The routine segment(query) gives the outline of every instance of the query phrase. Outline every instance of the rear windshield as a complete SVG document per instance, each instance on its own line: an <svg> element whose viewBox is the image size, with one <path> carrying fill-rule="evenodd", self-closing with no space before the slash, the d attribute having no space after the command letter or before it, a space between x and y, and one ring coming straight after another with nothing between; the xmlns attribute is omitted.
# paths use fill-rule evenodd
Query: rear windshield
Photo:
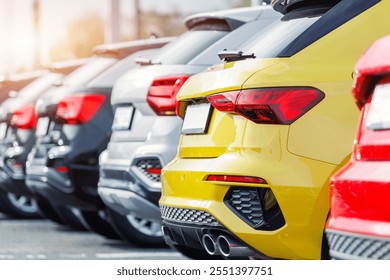
<svg viewBox="0 0 390 280"><path fill-rule="evenodd" d="M69 86L81 86L86 84L94 78L103 71L108 68L119 60L114 58L102 57L93 57L88 60L85 64L77 69L67 76L65 78L63 81L63 84Z"/></svg>
<svg viewBox="0 0 390 280"><path fill-rule="evenodd" d="M256 36L255 36L246 43L242 51L249 54L254 53L257 58L263 58L278 57L283 50L300 35L306 30L315 22L319 19L318 15L317 17L309 18L306 17L287 21L280 21L274 24L267 29L262 32L258 32Z"/></svg>
<svg viewBox="0 0 390 280"><path fill-rule="evenodd" d="M268 17L262 16L258 20L247 23L232 31L226 36L219 40L197 56L191 60L188 64L195 65L210 65L218 62L219 58L217 54L221 51L225 49L230 50L235 50L239 48L243 43L253 37L253 34L257 34L265 31L272 23L276 22L281 18L281 14L276 12L272 12Z"/></svg>
<svg viewBox="0 0 390 280"><path fill-rule="evenodd" d="M170 65L179 64L186 64L193 58L208 47L228 33L227 31L205 30L193 30L186 32L170 43L163 47L159 53L153 60L156 63L166 64Z"/></svg>
<svg viewBox="0 0 390 280"><path fill-rule="evenodd" d="M21 98L24 102L28 103L33 102L37 99L38 99L39 95L50 88L53 84L54 83L59 81L62 79L63 75L58 73L47 73L33 81L18 92L17 98Z"/></svg>
<svg viewBox="0 0 390 280"><path fill-rule="evenodd" d="M117 62L108 69L99 75L88 84L88 87L93 88L112 88L116 80L121 76L131 69L137 66L135 59L139 57L147 57L153 59L154 54L160 49L149 49L147 50L139 51L134 53L123 59Z"/></svg>
<svg viewBox="0 0 390 280"><path fill-rule="evenodd" d="M363 12L381 0L343 0L329 10L316 7L314 8L304 8L295 10L287 14L279 21L273 24L267 29L258 33L246 43L242 50L245 53L249 54L254 53L257 58L290 57L313 43L332 31Z"/></svg>

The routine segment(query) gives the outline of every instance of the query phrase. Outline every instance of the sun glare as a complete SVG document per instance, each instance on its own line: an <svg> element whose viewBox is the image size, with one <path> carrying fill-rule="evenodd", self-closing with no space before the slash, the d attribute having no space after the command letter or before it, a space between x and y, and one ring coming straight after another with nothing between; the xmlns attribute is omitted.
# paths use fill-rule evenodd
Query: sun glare
<svg viewBox="0 0 390 280"><path fill-rule="evenodd" d="M16 35L13 39L12 50L13 64L18 67L21 67L26 65L26 61L28 65L28 63L34 55L35 49L35 40L33 34L30 33L32 32L27 32L23 33L20 33Z"/></svg>

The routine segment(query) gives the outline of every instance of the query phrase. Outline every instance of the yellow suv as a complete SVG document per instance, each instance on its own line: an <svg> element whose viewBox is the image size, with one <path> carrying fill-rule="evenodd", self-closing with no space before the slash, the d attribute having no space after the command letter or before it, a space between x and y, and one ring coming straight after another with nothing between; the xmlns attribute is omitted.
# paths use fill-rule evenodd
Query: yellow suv
<svg viewBox="0 0 390 280"><path fill-rule="evenodd" d="M325 224L329 210L329 180L332 174L349 160L359 114L351 95L352 73L357 60L372 42L390 32L387 13L390 9L390 1L370 0L343 0L339 1L303 1L290 9L285 9L286 13L281 20L255 37L238 51L225 50L219 53L224 62L190 78L179 91L177 113L184 119L178 153L175 159L162 170L162 196L160 200L165 241L187 256L201 259L211 257L277 259L319 259L328 257L328 250L324 233Z"/></svg>

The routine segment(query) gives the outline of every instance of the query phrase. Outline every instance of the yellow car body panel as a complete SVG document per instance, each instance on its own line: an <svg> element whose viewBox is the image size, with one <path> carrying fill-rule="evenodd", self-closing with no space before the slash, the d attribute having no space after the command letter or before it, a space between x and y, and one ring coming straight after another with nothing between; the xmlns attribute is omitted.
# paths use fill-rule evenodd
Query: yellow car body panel
<svg viewBox="0 0 390 280"><path fill-rule="evenodd" d="M390 9L390 1L382 1L302 50L291 57L281 58L250 59L213 66L206 71L191 77L179 92L178 100L183 101L198 98L204 98L212 94L243 89L298 86L306 86L316 88L325 93L325 98L314 107L290 125L257 124L239 115L223 113L214 109L210 121L208 133L199 135L182 135L177 157L163 169L161 206L196 209L210 213L234 235L255 250L271 258L294 259L319 259L321 255L321 247L324 228L329 209L329 182L331 175L349 160L359 113L351 96L352 74L355 62L373 41L389 33L390 29L387 24L387 13ZM254 229L230 210L224 202L225 195L231 186L243 186L253 188L271 188L285 219L285 225L278 229L270 231ZM212 174L262 177L268 184L250 184L206 181L207 176Z"/></svg>
<svg viewBox="0 0 390 280"><path fill-rule="evenodd" d="M322 186L329 184L330 175L336 170L337 166L292 155L279 144L286 140L288 133L288 127L283 127L280 131L274 130L273 139L261 146L250 144L251 140L245 142L249 145L244 148L236 148L216 158L208 159L175 159L170 163L168 168L164 169L162 176L163 190L160 204L172 207L204 210L210 213L227 228L242 240L265 255L285 259L316 259L320 257L318 248L321 248L322 233L327 214L323 209L329 209L329 189ZM252 176L260 176L270 184L261 187L271 188L279 203L288 224L275 231L260 231L254 230L230 211L223 202L227 191L232 186L249 186L256 187L260 186L255 184L229 183L218 183L205 181L206 176L210 174L226 174ZM275 146L280 146L277 153L272 152Z"/></svg>

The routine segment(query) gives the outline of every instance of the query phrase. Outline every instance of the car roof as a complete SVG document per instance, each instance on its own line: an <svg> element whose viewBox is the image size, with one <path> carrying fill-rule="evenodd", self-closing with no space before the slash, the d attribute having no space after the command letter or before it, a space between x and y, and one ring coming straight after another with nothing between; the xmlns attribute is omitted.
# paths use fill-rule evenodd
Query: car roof
<svg viewBox="0 0 390 280"><path fill-rule="evenodd" d="M273 9L269 6L256 6L254 7L249 7L230 9L225 10L221 11L209 12L195 14L188 17L184 19L184 23L187 29L192 29L197 25L202 24L208 21L217 20L225 21L232 31L234 29L238 26L244 23L255 20L263 13L269 9Z"/></svg>
<svg viewBox="0 0 390 280"><path fill-rule="evenodd" d="M12 83L13 82L17 82L25 80L28 80L36 78L40 76L44 73L48 71L44 69L38 69L40 70L35 70L20 72L16 73L4 74L0 76L0 83L8 82Z"/></svg>
<svg viewBox="0 0 390 280"><path fill-rule="evenodd" d="M51 72L56 73L58 73L66 75L72 72L79 67L84 64L87 60L87 58L83 58L85 59L76 59L68 60L57 62L52 63L45 67L47 69Z"/></svg>
<svg viewBox="0 0 390 280"><path fill-rule="evenodd" d="M136 40L109 44L104 44L96 46L92 49L93 55L97 56L106 57L112 57L120 59L124 58L133 53L144 49L161 47L174 39L176 37L162 37L160 38L153 38L140 40ZM148 45L150 47L144 47Z"/></svg>

